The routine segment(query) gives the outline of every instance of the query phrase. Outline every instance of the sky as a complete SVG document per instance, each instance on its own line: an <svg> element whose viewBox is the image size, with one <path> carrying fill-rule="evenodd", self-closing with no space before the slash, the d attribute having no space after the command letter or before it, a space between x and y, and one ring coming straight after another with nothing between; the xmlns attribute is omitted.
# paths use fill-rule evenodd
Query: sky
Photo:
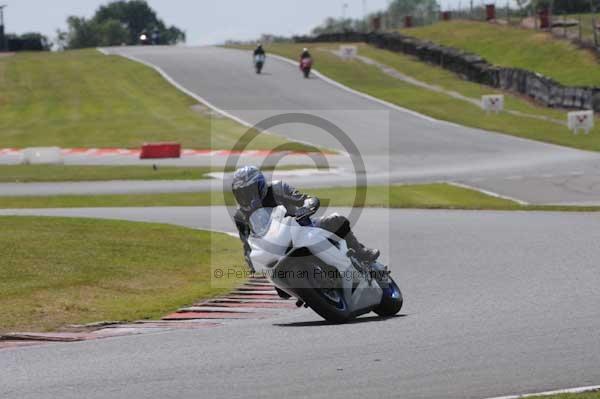
<svg viewBox="0 0 600 399"><path fill-rule="evenodd" d="M363 16L364 4L367 12L373 12L384 8L389 0L147 0L168 25L175 25L184 30L188 36L187 44L194 45L219 44L228 39L245 40L258 38L263 32L287 36L307 33L329 16L341 17L344 3L348 4L345 16L355 18ZM6 31L11 33L40 32L53 39L57 28L66 29L66 18L71 15L90 17L100 5L105 4L109 0L0 0L0 5L7 5L5 12ZM442 0L441 4L444 9L458 6L460 1L464 7L470 0ZM507 0L486 0L486 2L495 2L504 6ZM474 4L481 4L484 0L474 0Z"/></svg>

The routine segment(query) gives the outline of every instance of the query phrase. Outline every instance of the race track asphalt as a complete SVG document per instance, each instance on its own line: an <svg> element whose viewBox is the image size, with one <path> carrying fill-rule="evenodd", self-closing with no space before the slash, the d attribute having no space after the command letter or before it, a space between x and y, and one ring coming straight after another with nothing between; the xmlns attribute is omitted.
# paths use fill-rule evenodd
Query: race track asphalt
<svg viewBox="0 0 600 399"><path fill-rule="evenodd" d="M235 321L218 328L173 332L0 351L0 397L9 399L50 398L270 398L293 397L349 398L382 397L421 398L482 398L514 393L537 392L567 387L597 385L600 380L600 274L598 270L599 215L582 213L435 211L366 209L355 227L359 236L368 244L381 247L407 300L401 316L384 320L367 316L347 325L329 325L308 309L284 312L270 319ZM94 217L170 223L192 227L231 231L233 225L223 207L206 208L125 208L0 211L4 214Z"/></svg>

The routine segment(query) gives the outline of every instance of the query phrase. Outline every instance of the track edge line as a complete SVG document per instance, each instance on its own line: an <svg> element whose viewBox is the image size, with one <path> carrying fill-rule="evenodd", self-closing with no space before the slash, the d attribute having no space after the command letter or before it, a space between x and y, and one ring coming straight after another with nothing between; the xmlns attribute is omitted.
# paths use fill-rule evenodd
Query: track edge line
<svg viewBox="0 0 600 399"><path fill-rule="evenodd" d="M536 393L533 393L518 395L503 396L499 397L487 398L488 399L517 399L538 396L546 396L562 394L571 394L582 393L596 390L600 390L600 385L595 385L597 386L592 386L578 387L559 390Z"/></svg>

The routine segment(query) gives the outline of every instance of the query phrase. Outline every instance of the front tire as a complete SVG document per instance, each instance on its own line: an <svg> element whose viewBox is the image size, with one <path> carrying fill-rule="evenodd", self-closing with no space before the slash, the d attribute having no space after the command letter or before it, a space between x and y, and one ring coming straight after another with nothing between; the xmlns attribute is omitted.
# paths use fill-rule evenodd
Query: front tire
<svg viewBox="0 0 600 399"><path fill-rule="evenodd" d="M317 263L305 268L309 274L306 279L304 288L297 290L300 297L310 308L326 320L333 323L344 323L352 319L352 315L348 308L342 288L323 288L322 283L322 279L314 277L320 275L319 270L323 271L322 266L327 267L318 262Z"/></svg>
<svg viewBox="0 0 600 399"><path fill-rule="evenodd" d="M377 314L384 317L388 317L396 315L401 309L403 305L403 297L399 287L391 277L389 277L389 282L387 287L383 287L383 294L381 302L373 311Z"/></svg>

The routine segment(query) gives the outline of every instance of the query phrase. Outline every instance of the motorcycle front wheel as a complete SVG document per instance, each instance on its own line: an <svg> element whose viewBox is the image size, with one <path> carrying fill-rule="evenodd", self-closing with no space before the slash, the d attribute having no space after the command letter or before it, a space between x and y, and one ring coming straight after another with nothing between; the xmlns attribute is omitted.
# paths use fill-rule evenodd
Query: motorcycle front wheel
<svg viewBox="0 0 600 399"><path fill-rule="evenodd" d="M332 285L330 281L325 281L319 277L323 275L322 269L323 265L317 264L309 266L306 275L305 288L298 290L301 298L310 308L326 320L335 323L343 323L349 321L352 317L341 288L335 288L335 281Z"/></svg>
<svg viewBox="0 0 600 399"><path fill-rule="evenodd" d="M383 287L383 295L380 304L372 310L379 315L385 317L389 317L397 314L401 309L403 305L403 297L399 287L391 277L387 277L389 278L389 283L387 283L387 287Z"/></svg>

